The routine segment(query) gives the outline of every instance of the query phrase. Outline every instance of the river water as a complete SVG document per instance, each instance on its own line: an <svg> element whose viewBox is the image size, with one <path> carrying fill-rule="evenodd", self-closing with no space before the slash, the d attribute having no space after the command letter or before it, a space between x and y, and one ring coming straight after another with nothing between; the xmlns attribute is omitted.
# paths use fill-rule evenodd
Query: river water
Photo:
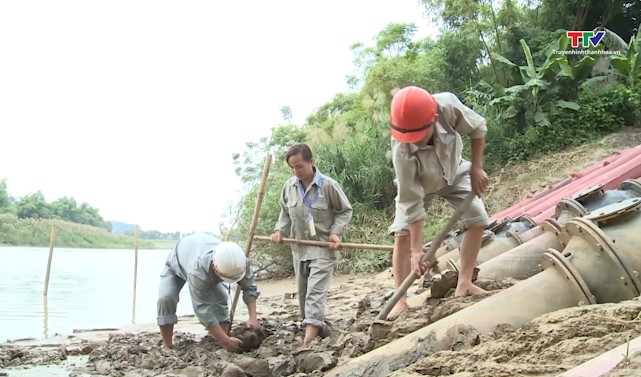
<svg viewBox="0 0 641 377"><path fill-rule="evenodd" d="M46 338L57 334L70 334L75 329L106 328L145 323L156 323L156 305L159 277L169 250L139 250L136 285L136 292L134 296L134 276L135 254L134 250L54 248L48 290L48 295L44 297L45 280L49 248L25 247L0 247L0 343L10 339L31 337ZM292 279L278 282L258 283L263 297L296 290ZM181 292L177 315L193 314L188 289L186 285ZM238 307L244 304L239 300Z"/></svg>

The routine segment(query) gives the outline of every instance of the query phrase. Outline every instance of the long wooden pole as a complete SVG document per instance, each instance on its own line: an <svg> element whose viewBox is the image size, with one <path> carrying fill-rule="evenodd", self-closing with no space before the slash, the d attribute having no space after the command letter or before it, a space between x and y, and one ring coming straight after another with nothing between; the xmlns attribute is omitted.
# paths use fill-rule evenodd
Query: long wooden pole
<svg viewBox="0 0 641 377"><path fill-rule="evenodd" d="M431 243L428 250L423 256L420 263L426 262L430 262L430 268L432 268L436 265L437 261L435 257L436 251L438 247L447 237L465 211L467 210L476 195L471 191L455 212L448 222L437 236ZM412 271L403 282L392 297L387 302L384 307L379 313L377 317L378 320L385 320L388 314L413 283L418 277L417 274Z"/></svg>
<svg viewBox="0 0 641 377"><path fill-rule="evenodd" d="M45 286L43 295L46 296L48 295L48 291L50 275L51 266L54 246L56 237L56 230L55 226L52 226L50 236L50 243L48 259L45 281Z"/></svg>
<svg viewBox="0 0 641 377"><path fill-rule="evenodd" d="M135 324L136 301L137 285L137 278L138 256L138 251L139 243L138 239L139 235L139 228L137 224L134 227L134 266L133 289L133 293L132 316L132 324Z"/></svg>
<svg viewBox="0 0 641 377"><path fill-rule="evenodd" d="M272 161L272 156L269 152L264 164L264 166L261 181L258 192L255 206L251 225L250 226L249 233L245 248L245 254L248 258L250 253L255 231L259 221L261 208L270 169ZM241 290L240 286L237 285L230 313L230 322L229 331L231 331L234 316Z"/></svg>
<svg viewBox="0 0 641 377"><path fill-rule="evenodd" d="M357 249L370 250L389 251L393 251L394 247L390 245L363 244L360 243L341 243L341 248L346 249ZM325 247L329 247L329 242L310 240L300 240L288 238L283 238L282 241L286 243L293 243L305 245L318 246ZM254 240L269 241L272 239L268 236L254 236Z"/></svg>

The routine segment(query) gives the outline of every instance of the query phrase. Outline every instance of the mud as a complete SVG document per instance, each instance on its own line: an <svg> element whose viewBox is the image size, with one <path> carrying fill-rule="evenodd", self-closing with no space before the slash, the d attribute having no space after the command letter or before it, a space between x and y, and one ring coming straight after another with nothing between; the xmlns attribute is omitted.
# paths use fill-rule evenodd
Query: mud
<svg viewBox="0 0 641 377"><path fill-rule="evenodd" d="M621 303L585 306L566 309L544 315L517 329L513 329L508 326L501 326L496 332L480 336L479 344L459 350L441 351L425 358L395 375L416 375L437 376L466 375L482 377L497 376L555 376L626 342L627 337L633 338L641 335L641 322L623 322L635 319L641 311L641 300L632 300ZM640 375L639 363L634 361L607 376Z"/></svg>
<svg viewBox="0 0 641 377"><path fill-rule="evenodd" d="M62 376L129 376L133 377L164 376L204 377L213 376L321 376L326 370L412 332L467 307L516 283L513 279L491 280L477 279L476 283L489 292L484 295L462 298L453 297L453 288L429 298L419 307L409 309L393 322L374 320L386 301L394 293L392 276L387 272L371 278L354 278L330 291L328 317L331 331L326 337L317 339L307 350L300 347L304 332L298 313L298 299L291 293L259 301L262 330L258 331L248 330L241 321L235 322L231 334L243 340L243 349L236 353L225 351L206 331L175 331L173 349L164 349L157 330L113 333L101 340L72 339L66 344L27 346L17 343L0 345L0 374L22 376L19 372L48 365L57 366L67 374L54 374ZM641 301L632 300L624 303L567 309L541 317L517 330L502 325L492 334L481 335L472 328L456 333L457 340L450 350L436 353L393 375L399 376L442 375L471 376L553 376L624 342L627 336L635 337L641 333L640 322L629 322L641 312ZM631 375L628 371L639 371L639 362L632 356L627 364L610 375L617 376ZM409 292L412 296L426 288L415 285Z"/></svg>

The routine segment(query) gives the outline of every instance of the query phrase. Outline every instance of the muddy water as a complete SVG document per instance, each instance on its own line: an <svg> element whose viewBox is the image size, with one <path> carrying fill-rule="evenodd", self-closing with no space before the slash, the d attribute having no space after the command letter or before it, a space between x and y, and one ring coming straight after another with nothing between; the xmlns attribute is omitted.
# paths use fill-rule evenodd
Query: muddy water
<svg viewBox="0 0 641 377"><path fill-rule="evenodd" d="M160 273L169 250L139 250L136 292L134 296L134 250L115 250L54 248L47 298L43 294L49 248L21 247L0 247L0 343L10 339L31 337L36 338L46 338L57 334L69 334L75 329L118 327L143 323L155 323L157 291ZM262 298L296 291L293 279L273 282L259 282ZM188 290L184 288L181 294L177 315L193 314ZM345 279L336 277L336 284ZM239 315L243 308L239 304Z"/></svg>

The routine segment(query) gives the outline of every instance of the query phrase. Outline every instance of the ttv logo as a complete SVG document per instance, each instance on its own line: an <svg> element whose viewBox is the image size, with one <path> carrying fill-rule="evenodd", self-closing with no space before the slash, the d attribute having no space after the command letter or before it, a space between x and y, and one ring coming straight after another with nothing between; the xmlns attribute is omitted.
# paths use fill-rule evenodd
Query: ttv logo
<svg viewBox="0 0 641 377"><path fill-rule="evenodd" d="M596 32L590 31L567 31L566 35L571 41L571 46L574 48L578 48L580 44L579 42L581 39L583 48L588 48L591 44L594 48L599 44L605 35L605 31L600 31Z"/></svg>

